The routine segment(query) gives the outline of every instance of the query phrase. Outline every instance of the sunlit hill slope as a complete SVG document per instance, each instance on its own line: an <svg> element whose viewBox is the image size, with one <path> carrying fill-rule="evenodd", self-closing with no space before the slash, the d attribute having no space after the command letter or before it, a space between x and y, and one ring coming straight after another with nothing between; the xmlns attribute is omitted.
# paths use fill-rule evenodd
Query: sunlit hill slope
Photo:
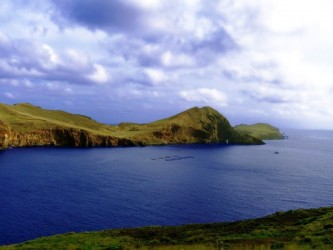
<svg viewBox="0 0 333 250"><path fill-rule="evenodd" d="M86 116L73 114L58 110L47 110L40 107L25 103L13 105L0 104L0 147L4 149L10 147L41 146L61 146L82 147L105 146L131 146L181 144L202 143L219 143L248 144L263 144L262 140L244 133L240 133L234 130L226 118L215 110L209 107L199 108L195 107L171 117L146 124L122 123L116 126L112 126L100 123Z"/></svg>
<svg viewBox="0 0 333 250"><path fill-rule="evenodd" d="M152 227L110 230L96 232L74 233L70 233L41 238L18 244L0 247L0 249L120 249L140 249L173 250L179 249L190 250L195 249L199 250L210 249L254 249L266 250L273 249L303 249L307 250L314 249L333 249L333 207L324 208L303 210L304 209L285 212L279 212L269 216L261 218L228 223L198 224L168 227Z"/></svg>

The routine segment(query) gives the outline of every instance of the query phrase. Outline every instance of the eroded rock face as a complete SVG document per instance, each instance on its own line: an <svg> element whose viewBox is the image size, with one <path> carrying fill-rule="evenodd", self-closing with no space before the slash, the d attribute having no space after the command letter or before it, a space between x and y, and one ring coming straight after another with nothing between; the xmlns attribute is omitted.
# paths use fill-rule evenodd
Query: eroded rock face
<svg viewBox="0 0 333 250"><path fill-rule="evenodd" d="M128 139L120 138L109 136L95 135L84 130L79 130L71 128L65 129L43 130L37 130L32 132L24 133L19 133L12 131L7 127L1 126L0 129L0 148L5 149L9 147L20 147L43 146L57 146L80 147L94 147L103 146L107 147L114 146L131 146L140 145L140 142L134 142Z"/></svg>
<svg viewBox="0 0 333 250"><path fill-rule="evenodd" d="M128 139L120 138L109 136L95 135L84 130L68 129L58 129L51 132L50 136L52 139L52 145L59 146L87 147L102 146L134 146L139 144Z"/></svg>
<svg viewBox="0 0 333 250"><path fill-rule="evenodd" d="M105 147L126 146L158 145L175 144L210 143L256 144L264 144L261 140L250 135L240 133L233 129L227 119L217 111L209 107L205 107L201 108L195 107L180 113L174 116L146 124L124 123L117 126L112 126L99 123L89 118L79 115L72 114L61 111L46 110L32 105L22 104L15 106L1 105L4 119L0 122L0 149L11 147L52 146L83 147L96 147L101 146Z"/></svg>
<svg viewBox="0 0 333 250"><path fill-rule="evenodd" d="M8 147L9 135L9 129L7 125L0 121L0 149L4 149Z"/></svg>

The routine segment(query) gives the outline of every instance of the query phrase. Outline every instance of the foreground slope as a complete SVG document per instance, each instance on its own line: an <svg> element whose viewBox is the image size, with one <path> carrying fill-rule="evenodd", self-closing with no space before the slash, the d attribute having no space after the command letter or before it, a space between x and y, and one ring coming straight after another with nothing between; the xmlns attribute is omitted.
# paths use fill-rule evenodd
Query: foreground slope
<svg viewBox="0 0 333 250"><path fill-rule="evenodd" d="M285 212L279 212L269 216L261 218L229 223L199 224L188 225L173 227L152 227L128 229L108 230L97 232L74 233L45 237L19 244L1 247L0 249L333 249L333 207L324 208L303 210L304 209Z"/></svg>
<svg viewBox="0 0 333 250"><path fill-rule="evenodd" d="M251 125L247 125L243 124L235 126L234 129L238 132L242 134L247 134L254 137L264 140L281 139L283 139L283 135L280 133L279 129L269 124L263 123L258 123Z"/></svg>
<svg viewBox="0 0 333 250"><path fill-rule="evenodd" d="M245 144L262 144L262 141L249 135L240 134L231 127L227 119L215 110L209 107L190 109L172 117L146 124L122 123L117 126L112 126L96 122L95 120L85 116L73 114L58 110L47 110L25 103L13 105L0 104L0 148L31 146L66 146L81 147L104 146L125 146L148 145L178 144L199 143L224 143L228 140L229 143Z"/></svg>

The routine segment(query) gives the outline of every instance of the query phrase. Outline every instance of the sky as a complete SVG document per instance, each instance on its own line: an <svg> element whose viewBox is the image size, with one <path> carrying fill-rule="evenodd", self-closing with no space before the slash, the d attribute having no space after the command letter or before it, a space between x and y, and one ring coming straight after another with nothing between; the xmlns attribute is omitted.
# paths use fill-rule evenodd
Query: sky
<svg viewBox="0 0 333 250"><path fill-rule="evenodd" d="M0 102L8 104L27 102L49 109L57 109L87 115L98 121L113 124L125 121L144 123L170 116L194 106L211 106L228 118L231 124L266 122L281 128L333 129L333 14L333 0L255 0L182 0L0 0Z"/></svg>

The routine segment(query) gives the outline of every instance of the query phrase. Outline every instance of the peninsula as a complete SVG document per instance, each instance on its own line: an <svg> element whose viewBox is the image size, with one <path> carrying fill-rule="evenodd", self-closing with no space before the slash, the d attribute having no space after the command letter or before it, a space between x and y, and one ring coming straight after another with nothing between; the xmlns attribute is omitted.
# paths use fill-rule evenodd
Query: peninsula
<svg viewBox="0 0 333 250"><path fill-rule="evenodd" d="M205 143L255 144L264 144L261 139L251 135L237 131L232 127L227 119L217 111L209 107L199 108L195 107L171 117L145 124L129 123L123 123L113 126L100 123L86 116L73 114L58 110L48 110L26 103L12 105L0 104L0 148L5 149L11 147L50 146L89 147L135 146L156 145Z"/></svg>

